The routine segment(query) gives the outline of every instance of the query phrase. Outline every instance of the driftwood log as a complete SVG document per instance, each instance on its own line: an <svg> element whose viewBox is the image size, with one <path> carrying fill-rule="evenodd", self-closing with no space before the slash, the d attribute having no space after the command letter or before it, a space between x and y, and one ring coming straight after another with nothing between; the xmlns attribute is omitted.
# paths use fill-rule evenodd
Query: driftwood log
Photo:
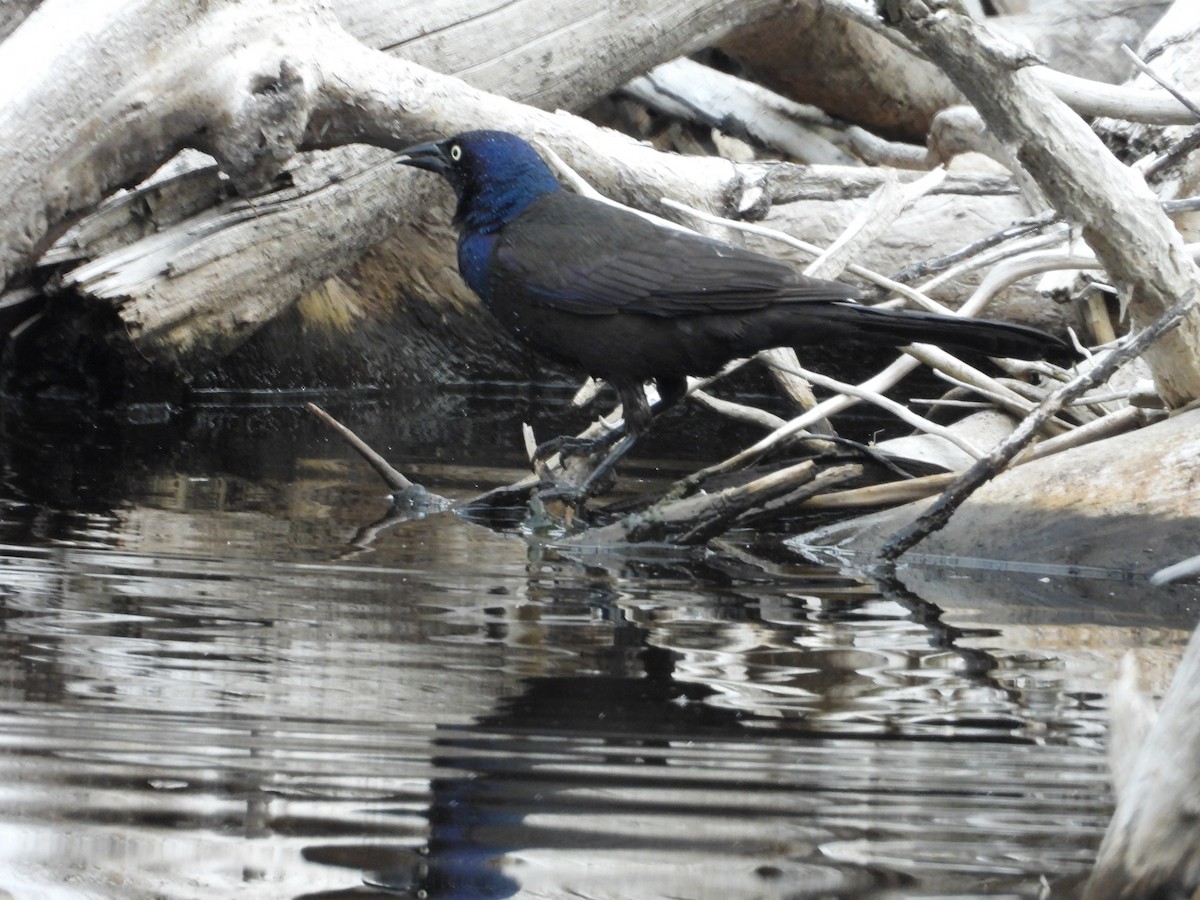
<svg viewBox="0 0 1200 900"><path fill-rule="evenodd" d="M1099 851L1097 864L1084 890L1084 900L1098 900L1193 896L1200 885L1200 822L1195 814L1200 802L1196 747L1200 745L1200 710L1197 686L1200 682L1200 630L1195 631L1158 710L1139 691L1131 659L1126 662L1122 680L1135 683L1118 684L1111 702L1113 741L1126 740L1128 759L1114 758L1117 806Z"/></svg>

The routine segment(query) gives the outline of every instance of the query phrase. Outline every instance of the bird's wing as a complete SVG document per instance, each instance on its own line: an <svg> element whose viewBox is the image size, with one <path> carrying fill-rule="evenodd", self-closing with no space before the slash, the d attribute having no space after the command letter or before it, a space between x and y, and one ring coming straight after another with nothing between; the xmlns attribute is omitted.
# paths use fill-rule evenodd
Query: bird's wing
<svg viewBox="0 0 1200 900"><path fill-rule="evenodd" d="M630 212L562 191L541 198L505 228L490 262L497 289L519 289L538 306L584 315L606 315L623 312L665 317L718 312L743 312L782 302L846 300L858 295L852 287L803 277L790 265L724 242L654 224Z"/></svg>

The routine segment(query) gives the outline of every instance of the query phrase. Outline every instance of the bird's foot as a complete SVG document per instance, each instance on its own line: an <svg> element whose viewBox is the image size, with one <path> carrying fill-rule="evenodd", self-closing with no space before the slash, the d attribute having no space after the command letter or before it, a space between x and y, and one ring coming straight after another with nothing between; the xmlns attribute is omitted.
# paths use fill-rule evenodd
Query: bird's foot
<svg viewBox="0 0 1200 900"><path fill-rule="evenodd" d="M598 446L595 442L588 450L588 457L585 465L573 464L564 469L565 478L538 492L538 499L558 501L577 509L590 498L610 488L615 480L614 470L616 464L633 445L637 439L633 436L626 435L614 443L608 441ZM606 449L607 453L599 463L589 466L599 449Z"/></svg>

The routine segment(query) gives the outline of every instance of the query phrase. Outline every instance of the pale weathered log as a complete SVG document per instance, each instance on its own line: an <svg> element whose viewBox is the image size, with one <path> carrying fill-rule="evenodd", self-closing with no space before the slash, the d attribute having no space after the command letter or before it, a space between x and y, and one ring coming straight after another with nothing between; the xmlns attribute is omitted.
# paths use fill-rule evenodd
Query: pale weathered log
<svg viewBox="0 0 1200 900"><path fill-rule="evenodd" d="M699 50L741 23L754 20L782 5L781 0L660 0L649 2L604 3L587 6L543 0L458 0L452 3L416 3L387 0L333 0L333 10L348 32L366 45L443 73L456 75L471 85L542 108L579 110L659 63Z"/></svg>
<svg viewBox="0 0 1200 900"><path fill-rule="evenodd" d="M945 527L956 509L981 486L1025 452L1048 421L1066 406L1102 384L1122 366L1145 354L1148 347L1178 326L1183 319L1197 307L1193 290L1182 300L1144 329L1127 337L1101 357L1097 358L1091 367L1077 373L1058 387L1021 421L1013 433L965 471L959 479L947 489L934 505L915 522L896 532L880 550L880 559L892 562L932 532Z"/></svg>
<svg viewBox="0 0 1200 900"><path fill-rule="evenodd" d="M817 127L833 125L828 116L815 107L799 104L751 82L688 59L678 59L662 65L624 85L623 92L658 110L683 120L703 123L727 133L748 138L787 154L801 162L846 165L854 164L855 160L817 131Z"/></svg>
<svg viewBox="0 0 1200 900"><path fill-rule="evenodd" d="M720 42L720 47L740 61L755 79L797 102L818 104L828 113L887 134L922 139L934 114L946 106L961 102L961 95L936 67L894 46L884 37L817 0L803 0L770 17L739 30Z"/></svg>
<svg viewBox="0 0 1200 900"><path fill-rule="evenodd" d="M1194 633L1155 718L1142 711L1143 719L1150 722L1130 770L1122 775L1123 787L1084 894L1085 900L1148 900L1171 897L1194 897L1200 889L1200 776L1196 765L1200 754L1200 630Z"/></svg>
<svg viewBox="0 0 1200 900"><path fill-rule="evenodd" d="M956 512L951 527L930 535L906 560L917 563L921 558L982 558L1015 562L1097 567L1146 574L1194 553L1196 528L1200 528L1200 486L1194 478L1194 461L1200 457L1200 411L1190 411L1142 429L1021 465L1000 474L970 497ZM920 501L889 511L844 522L797 538L796 546L832 547L867 561L896 530L914 521L933 501Z"/></svg>
<svg viewBox="0 0 1200 900"><path fill-rule="evenodd" d="M1120 50L1123 44L1136 46L1170 6L1170 0L1042 0L1030 10L1016 15L994 17L987 20L988 27L1017 43L1027 47L1054 69L1092 80L1116 83L1124 81L1134 72L1130 62Z"/></svg>
<svg viewBox="0 0 1200 900"><path fill-rule="evenodd" d="M1081 228L1085 239L1126 296L1135 326L1148 325L1197 286L1197 270L1187 253L1181 235L1160 208L1157 199L1138 174L1130 171L1109 154L1093 131L1045 88L1027 56L965 17L945 10L932 12L924 4L904 0L896 5L895 24L939 63L971 101L998 139L1005 143L1060 213ZM1146 357L1161 395L1172 406L1183 406L1200 396L1200 315L1193 314L1149 350Z"/></svg>

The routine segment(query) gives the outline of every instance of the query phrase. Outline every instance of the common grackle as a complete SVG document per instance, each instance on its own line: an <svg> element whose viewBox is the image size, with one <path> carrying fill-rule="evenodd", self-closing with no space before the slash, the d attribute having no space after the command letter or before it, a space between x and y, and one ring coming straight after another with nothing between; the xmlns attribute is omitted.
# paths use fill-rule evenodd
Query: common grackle
<svg viewBox="0 0 1200 900"><path fill-rule="evenodd" d="M1057 338L1033 328L987 320L972 320L915 311L877 309L852 302L860 293L848 285L805 277L789 264L722 241L657 224L633 212L562 189L548 166L528 143L509 132L473 131L402 150L396 161L444 175L457 195L458 267L466 283L516 339L567 368L607 380L621 396L628 433L621 453L649 427L652 417L642 386L653 378L665 408L684 397L687 375L712 375L728 361L769 348L855 341L890 346L926 342L1000 356L1035 357L1063 346Z"/></svg>

